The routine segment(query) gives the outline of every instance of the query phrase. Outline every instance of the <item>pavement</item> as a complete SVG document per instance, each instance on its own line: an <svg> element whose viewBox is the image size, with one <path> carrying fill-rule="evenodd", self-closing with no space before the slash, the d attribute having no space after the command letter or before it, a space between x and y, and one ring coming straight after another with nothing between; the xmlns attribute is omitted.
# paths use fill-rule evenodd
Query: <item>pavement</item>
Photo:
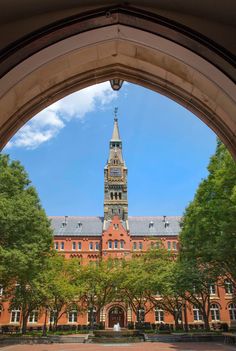
<svg viewBox="0 0 236 351"><path fill-rule="evenodd" d="M102 344L104 345L96 344L57 344L25 345L15 345L0 347L1 351L109 351L173 351L236 351L236 346L227 345L216 343L179 343L159 343L147 343L125 344Z"/></svg>

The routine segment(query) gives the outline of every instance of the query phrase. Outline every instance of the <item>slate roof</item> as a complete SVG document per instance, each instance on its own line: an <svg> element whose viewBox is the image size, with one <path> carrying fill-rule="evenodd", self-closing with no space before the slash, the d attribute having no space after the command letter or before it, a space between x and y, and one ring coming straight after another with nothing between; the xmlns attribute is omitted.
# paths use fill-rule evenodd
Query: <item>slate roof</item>
<svg viewBox="0 0 236 351"><path fill-rule="evenodd" d="M164 222L163 216L146 217L129 217L129 227L131 236L175 236L179 234L180 230L180 224L181 216L167 216Z"/></svg>
<svg viewBox="0 0 236 351"><path fill-rule="evenodd" d="M49 217L53 231L55 236L101 236L102 232L103 224L103 217L86 217L72 216L68 216L65 222L65 216L58 216L56 217Z"/></svg>
<svg viewBox="0 0 236 351"><path fill-rule="evenodd" d="M53 230L55 236L101 236L103 227L103 217L88 217L70 216L66 218L63 215L58 217L49 217ZM179 234L180 230L180 224L181 216L167 216L164 223L163 216L145 217L136 217L130 216L128 222L131 236L175 236ZM125 221L123 224L127 230ZM107 223L106 228L108 227L109 223ZM166 222L169 225L165 225Z"/></svg>

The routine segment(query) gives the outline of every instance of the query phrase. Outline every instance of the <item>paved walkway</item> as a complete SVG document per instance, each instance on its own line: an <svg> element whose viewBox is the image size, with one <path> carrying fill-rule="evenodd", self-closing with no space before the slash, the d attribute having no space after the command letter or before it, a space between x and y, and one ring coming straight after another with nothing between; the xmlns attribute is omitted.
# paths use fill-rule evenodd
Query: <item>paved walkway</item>
<svg viewBox="0 0 236 351"><path fill-rule="evenodd" d="M105 344L101 345L95 344L58 344L46 345L48 344L40 345L29 345L7 346L0 349L3 351L109 351L172 351L235 351L236 349L235 347L221 344L217 343L139 343L135 344L121 344L117 345L111 344Z"/></svg>

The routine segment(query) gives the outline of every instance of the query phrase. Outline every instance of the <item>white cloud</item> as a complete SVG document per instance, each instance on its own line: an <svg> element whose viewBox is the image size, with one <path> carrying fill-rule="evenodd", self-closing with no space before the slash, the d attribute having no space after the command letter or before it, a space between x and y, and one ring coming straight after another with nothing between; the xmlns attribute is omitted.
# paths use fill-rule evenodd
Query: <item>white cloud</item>
<svg viewBox="0 0 236 351"><path fill-rule="evenodd" d="M118 96L111 88L109 82L105 82L84 89L70 95L56 102L36 115L33 119L29 121L26 125L22 127L7 145L6 148L19 147L30 149L34 149L43 143L55 137L66 124L71 120L75 118L84 119L87 113L91 112L98 108L103 108Z"/></svg>

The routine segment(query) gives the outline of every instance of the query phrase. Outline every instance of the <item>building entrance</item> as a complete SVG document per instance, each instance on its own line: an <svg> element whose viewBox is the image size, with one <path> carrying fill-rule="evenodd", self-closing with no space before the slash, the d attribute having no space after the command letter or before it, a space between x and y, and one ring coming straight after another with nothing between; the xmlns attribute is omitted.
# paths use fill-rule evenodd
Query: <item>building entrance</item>
<svg viewBox="0 0 236 351"><path fill-rule="evenodd" d="M114 324L120 323L119 324L122 329L124 326L124 312L122 308L115 306L117 307L113 307L115 308L110 309L109 314L109 322L108 324L109 328L113 328Z"/></svg>

